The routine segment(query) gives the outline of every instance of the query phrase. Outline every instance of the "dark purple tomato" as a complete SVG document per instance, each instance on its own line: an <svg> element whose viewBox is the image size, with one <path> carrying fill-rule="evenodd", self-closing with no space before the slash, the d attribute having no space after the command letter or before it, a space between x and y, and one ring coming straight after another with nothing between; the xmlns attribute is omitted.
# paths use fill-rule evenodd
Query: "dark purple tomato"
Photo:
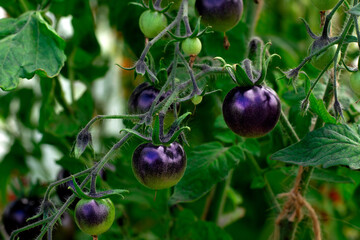
<svg viewBox="0 0 360 240"><path fill-rule="evenodd" d="M269 88L262 86L254 86L250 87L234 87L226 96L223 103L223 115L226 123L233 132L241 136L253 138L264 136L274 128L278 121L281 111L281 104L276 92Z"/></svg>
<svg viewBox="0 0 360 240"><path fill-rule="evenodd" d="M93 199L89 200L85 199L80 200L76 206L75 211L75 221L79 228L85 233L91 235L99 235L107 231L112 225L115 218L115 208L111 200L107 198L108 199L101 199L97 200Z"/></svg>
<svg viewBox="0 0 360 240"><path fill-rule="evenodd" d="M175 142L167 146L158 146L148 143L142 144L135 149L132 159L132 166L134 174L138 181L148 188L157 190L171 187L177 184L183 176L186 166L186 155L182 146L179 143Z"/></svg>
<svg viewBox="0 0 360 240"><path fill-rule="evenodd" d="M41 200L37 198L21 198L23 199L18 199L14 201L7 205L2 216L2 221L4 225L5 230L9 235L15 230L40 220L40 218L32 220L27 222L26 220L31 217L37 214L41 204ZM22 240L34 239L37 235L39 235L41 230L41 226L33 228L16 235Z"/></svg>
<svg viewBox="0 0 360 240"><path fill-rule="evenodd" d="M130 97L128 104L129 112L133 114L139 114L147 112L150 108L153 102L159 93L160 91L153 86L146 82L144 82L135 88Z"/></svg>
<svg viewBox="0 0 360 240"><path fill-rule="evenodd" d="M67 187L73 187L71 188L75 189L74 185L71 179L69 181L60 185L56 188L56 192L59 198L62 202L64 202L74 193ZM61 169L57 176L57 180L60 180L67 177L71 176L70 172L64 169ZM70 205L72 209L74 208L76 204L79 200L77 197L71 205Z"/></svg>
<svg viewBox="0 0 360 240"><path fill-rule="evenodd" d="M202 22L206 25L212 26L212 28L216 31L222 32L226 32L235 27L240 20L242 15L243 9L243 4L242 0L196 0L195 7L197 12L201 17Z"/></svg>

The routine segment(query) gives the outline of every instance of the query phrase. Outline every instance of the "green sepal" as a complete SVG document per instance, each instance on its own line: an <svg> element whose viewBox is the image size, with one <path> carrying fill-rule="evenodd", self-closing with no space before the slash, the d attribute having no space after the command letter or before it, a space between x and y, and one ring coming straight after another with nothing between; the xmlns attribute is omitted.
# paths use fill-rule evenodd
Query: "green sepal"
<svg viewBox="0 0 360 240"><path fill-rule="evenodd" d="M268 66L273 57L277 57L281 58L278 54L274 54L270 55L266 60L266 53L268 49L271 45L271 43L269 42L267 43L266 43L263 49L261 59L262 57L262 63L261 72L259 78L255 81L255 85L260 85L265 79L267 74L268 68Z"/></svg>
<svg viewBox="0 0 360 240"><path fill-rule="evenodd" d="M121 134L121 132L125 132L130 133L141 139L145 140L146 141L151 141L151 138L147 137L143 135L137 131L132 129L126 128L125 129L121 129L120 132Z"/></svg>
<svg viewBox="0 0 360 240"><path fill-rule="evenodd" d="M134 70L136 67L136 65L133 65L135 66L128 68L120 66L122 65L116 64L114 64L124 70Z"/></svg>
<svg viewBox="0 0 360 240"><path fill-rule="evenodd" d="M174 34L170 31L167 31L169 35L177 41L182 41L188 38L188 37L185 36L185 37L178 36Z"/></svg>
<svg viewBox="0 0 360 240"><path fill-rule="evenodd" d="M168 132L163 142L167 143L171 143L174 142L181 132L185 130L191 130L188 126L182 127L178 130L177 130L185 118L192 114L191 112L187 112L185 113L176 119L170 127Z"/></svg>
<svg viewBox="0 0 360 240"><path fill-rule="evenodd" d="M236 81L239 86L253 86L254 84L247 74L245 70L241 65L237 64L235 64L235 71Z"/></svg>
<svg viewBox="0 0 360 240"><path fill-rule="evenodd" d="M190 131L191 129L191 128L187 126L183 126L185 127L182 127L174 133L170 139L166 142L164 142L164 144L168 144L174 142L183 131L186 130Z"/></svg>
<svg viewBox="0 0 360 240"><path fill-rule="evenodd" d="M354 68L352 69L346 65L346 64L343 59L341 61L344 67L348 72L353 72L351 73L356 72L358 71L358 68Z"/></svg>
<svg viewBox="0 0 360 240"><path fill-rule="evenodd" d="M170 2L167 6L160 11L157 12L163 13L167 12L171 7L174 3L175 2Z"/></svg>
<svg viewBox="0 0 360 240"><path fill-rule="evenodd" d="M153 0L149 0L149 2L148 6L150 10L155 11L157 10L155 9L153 4Z"/></svg>
<svg viewBox="0 0 360 240"><path fill-rule="evenodd" d="M160 123L159 114L156 114L155 116L155 120L153 128L152 137L152 143L156 145L161 145L160 134Z"/></svg>
<svg viewBox="0 0 360 240"><path fill-rule="evenodd" d="M80 198L82 199L86 199L90 200L91 199L104 199L114 195L119 195L123 198L125 197L121 194L124 193L129 193L129 191L124 189L118 189L105 191L97 193L91 194L90 195L83 192L79 185L77 183L74 176L72 176L73 182L75 189L75 191L72 187L68 187L72 192Z"/></svg>
<svg viewBox="0 0 360 240"><path fill-rule="evenodd" d="M141 7L142 8L146 8L146 7L143 3L133 2L129 2L128 5L132 5Z"/></svg>
<svg viewBox="0 0 360 240"><path fill-rule="evenodd" d="M197 37L198 34L200 30L200 26L201 16L200 16L197 21L197 23L193 32L190 36L190 38L194 38Z"/></svg>

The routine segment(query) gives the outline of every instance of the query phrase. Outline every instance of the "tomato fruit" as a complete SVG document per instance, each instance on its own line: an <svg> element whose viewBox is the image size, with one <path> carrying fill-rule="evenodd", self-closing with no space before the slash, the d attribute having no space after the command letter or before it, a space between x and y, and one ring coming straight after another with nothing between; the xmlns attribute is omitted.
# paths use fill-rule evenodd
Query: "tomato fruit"
<svg viewBox="0 0 360 240"><path fill-rule="evenodd" d="M323 11L332 9L339 1L340 0L311 0L312 2L318 9Z"/></svg>
<svg viewBox="0 0 360 240"><path fill-rule="evenodd" d="M197 55L201 52L202 46L202 44L199 38L188 38L183 41L181 46L182 48L182 49L186 55Z"/></svg>
<svg viewBox="0 0 360 240"><path fill-rule="evenodd" d="M153 38L157 36L160 32L164 30L168 24L166 16L162 13L155 11L150 10L146 10L146 11L142 13L139 19L139 23L140 29L145 36L145 37L149 38Z"/></svg>
<svg viewBox="0 0 360 240"><path fill-rule="evenodd" d="M74 215L75 217L75 221L78 227L85 233L91 235L99 235L107 231L112 225L115 218L115 207L110 199L106 198L107 199L101 199L97 200L93 199L90 200L86 199L82 199L78 202L76 206Z"/></svg>
<svg viewBox="0 0 360 240"><path fill-rule="evenodd" d="M9 235L15 230L40 220L40 218L29 221L25 221L29 218L37 214L41 204L41 200L37 198L22 198L14 201L7 205L2 216L2 221L4 225L6 231ZM21 239L27 240L34 239L35 236L39 235L41 230L41 226L27 230L17 235Z"/></svg>
<svg viewBox="0 0 360 240"><path fill-rule="evenodd" d="M276 92L267 87L261 86L253 86L251 87L235 87L225 97L222 108L224 119L228 127L235 133L241 136L253 138L264 136L274 128L278 121L281 111L281 104Z"/></svg>
<svg viewBox="0 0 360 240"><path fill-rule="evenodd" d="M203 98L203 97L199 95L195 95L191 100L194 105L197 105L201 103Z"/></svg>
<svg viewBox="0 0 360 240"><path fill-rule="evenodd" d="M351 74L350 79L350 86L353 92L359 95L360 95L360 71L358 71L356 72Z"/></svg>
<svg viewBox="0 0 360 240"><path fill-rule="evenodd" d="M196 0L195 5L196 11L201 17L202 22L206 25L212 26L213 30L221 32L226 32L228 31L237 25L241 18L243 10L243 0Z"/></svg>
<svg viewBox="0 0 360 240"><path fill-rule="evenodd" d="M323 70L327 65L330 61L332 61L335 55L337 48L337 46L339 45L335 44L330 47L324 52L317 56L314 56L311 60L311 64L316 68L320 70ZM313 52L317 50L322 48L321 46L317 46L313 44L311 47L311 51L309 52ZM340 54L339 53L337 60L337 64L340 60ZM332 63L329 68L333 67L333 63Z"/></svg>
<svg viewBox="0 0 360 240"><path fill-rule="evenodd" d="M183 176L186 166L186 155L182 146L179 143L175 142L167 146L157 146L150 143L141 144L134 152L132 159L132 167L134 174L138 181L148 188L156 190L168 188L177 184Z"/></svg>
<svg viewBox="0 0 360 240"><path fill-rule="evenodd" d="M128 106L129 112L133 114L139 114L147 112L150 108L153 102L159 93L160 91L153 86L146 82L145 82L136 87L135 89L132 93L129 99ZM160 101L164 99L160 98Z"/></svg>

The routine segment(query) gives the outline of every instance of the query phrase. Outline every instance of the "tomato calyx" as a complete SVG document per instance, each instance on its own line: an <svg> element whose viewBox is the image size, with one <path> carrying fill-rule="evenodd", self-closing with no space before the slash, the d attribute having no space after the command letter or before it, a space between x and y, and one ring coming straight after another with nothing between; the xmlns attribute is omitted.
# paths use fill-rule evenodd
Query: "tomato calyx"
<svg viewBox="0 0 360 240"><path fill-rule="evenodd" d="M86 200L95 199L105 199L115 195L118 195L124 198L123 193L128 193L129 191L125 189L114 189L100 192L96 192L95 189L91 189L90 193L85 193L77 183L75 178L76 177L72 176L72 180L74 185L74 189L71 187L68 188L77 196L82 199L88 199Z"/></svg>
<svg viewBox="0 0 360 240"><path fill-rule="evenodd" d="M168 11L171 8L174 3L175 2L170 2L168 5L163 8L161 8L160 3L161 2L157 2L159 3L154 5L152 0L149 0L149 4L147 6L143 0L141 3L135 2L130 2L129 4L133 5L138 6L145 9L149 9L153 11L156 11L160 13L164 13Z"/></svg>
<svg viewBox="0 0 360 240"><path fill-rule="evenodd" d="M256 66L253 66L253 61L247 58L248 59L243 60L241 64L237 64L231 65L226 63L226 62L223 58L219 57L214 58L222 63L224 68L229 74L232 79L238 86L249 87L257 85L261 85L261 83L265 80L267 73L269 64L273 57L280 57L279 55L273 54L268 57L267 58L266 53L271 45L270 41L264 47L260 42L261 49L261 53L259 57L259 69L256 69Z"/></svg>

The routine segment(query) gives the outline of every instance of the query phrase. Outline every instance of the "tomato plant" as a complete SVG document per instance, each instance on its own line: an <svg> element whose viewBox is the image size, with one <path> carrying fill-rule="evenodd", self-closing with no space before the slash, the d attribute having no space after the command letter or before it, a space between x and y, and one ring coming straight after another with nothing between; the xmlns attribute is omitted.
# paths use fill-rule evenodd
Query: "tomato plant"
<svg viewBox="0 0 360 240"><path fill-rule="evenodd" d="M360 208L359 95L359 0L309 1L220 0L85 0L59 1L6 0L0 2L0 211L0 239L102 239L212 239L223 240L234 239L281 240L334 239L339 240L360 239ZM31 198L41 198L35 203Z"/></svg>

